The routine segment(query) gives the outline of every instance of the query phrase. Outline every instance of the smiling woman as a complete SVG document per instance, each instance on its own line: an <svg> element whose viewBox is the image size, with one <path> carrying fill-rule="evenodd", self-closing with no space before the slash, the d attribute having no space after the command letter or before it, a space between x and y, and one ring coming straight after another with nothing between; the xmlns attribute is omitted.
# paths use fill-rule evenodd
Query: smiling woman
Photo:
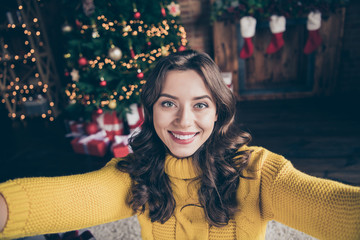
<svg viewBox="0 0 360 240"><path fill-rule="evenodd" d="M260 147L248 146L250 135L238 129L234 123L235 109L235 98L225 84L216 65L208 55L192 51L184 51L165 57L159 61L143 88L141 97L145 112L145 119L140 132L129 140L134 153L124 158L113 159L102 169L89 173L63 177L15 179L0 184L0 219L5 227L0 233L0 239L11 239L31 235L74 230L117 220L136 214L139 220L143 239L227 239L265 239L266 224L272 219L321 239L360 239L360 188L346 185L333 181L316 178L300 172L285 158Z"/></svg>
<svg viewBox="0 0 360 240"><path fill-rule="evenodd" d="M153 107L153 118L155 131L170 152L175 156L181 158L187 157L193 155L209 137L213 131L214 125L217 119L216 106L209 91L200 75L192 69L185 71L171 71L167 73L160 96Z"/></svg>

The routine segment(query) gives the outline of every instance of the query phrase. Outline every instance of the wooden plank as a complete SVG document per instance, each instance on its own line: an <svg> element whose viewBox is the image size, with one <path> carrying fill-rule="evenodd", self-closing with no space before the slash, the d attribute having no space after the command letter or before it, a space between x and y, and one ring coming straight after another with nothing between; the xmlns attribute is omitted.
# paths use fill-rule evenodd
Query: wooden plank
<svg viewBox="0 0 360 240"><path fill-rule="evenodd" d="M323 41L321 48L317 52L315 67L315 79L317 79L316 84L314 87L315 91L318 95L330 95L334 93L338 78L339 72L340 57L342 45L342 41L344 28L345 14L345 8L339 9L326 20L322 21L322 25L319 31Z"/></svg>
<svg viewBox="0 0 360 240"><path fill-rule="evenodd" d="M238 96L239 89L238 80L239 76L238 75L238 59L237 54L238 56L237 45L237 37L236 24L234 23L214 22L213 32L214 46L214 60L217 64L222 72L231 72L232 74L234 92L235 96Z"/></svg>

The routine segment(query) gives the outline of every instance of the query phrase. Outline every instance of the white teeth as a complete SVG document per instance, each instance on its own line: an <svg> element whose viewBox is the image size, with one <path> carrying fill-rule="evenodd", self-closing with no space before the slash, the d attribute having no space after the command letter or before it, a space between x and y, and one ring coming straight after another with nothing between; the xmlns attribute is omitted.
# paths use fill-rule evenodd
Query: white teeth
<svg viewBox="0 0 360 240"><path fill-rule="evenodd" d="M189 139L195 136L196 134L197 133L190 135L179 135L171 132L174 137L180 139L180 140L184 140Z"/></svg>

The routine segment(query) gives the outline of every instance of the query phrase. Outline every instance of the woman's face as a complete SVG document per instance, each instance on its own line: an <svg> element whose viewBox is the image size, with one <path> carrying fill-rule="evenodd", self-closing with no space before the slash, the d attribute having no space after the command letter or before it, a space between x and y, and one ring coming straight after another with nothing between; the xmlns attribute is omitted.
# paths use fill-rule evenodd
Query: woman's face
<svg viewBox="0 0 360 240"><path fill-rule="evenodd" d="M167 73L166 77L163 84L161 93L158 99L153 106L153 121L155 130L157 134L173 155L179 158L183 158L193 155L198 148L209 138L213 130L216 119L217 121L216 106L214 100L211 94L200 75L195 70L177 71L174 70Z"/></svg>

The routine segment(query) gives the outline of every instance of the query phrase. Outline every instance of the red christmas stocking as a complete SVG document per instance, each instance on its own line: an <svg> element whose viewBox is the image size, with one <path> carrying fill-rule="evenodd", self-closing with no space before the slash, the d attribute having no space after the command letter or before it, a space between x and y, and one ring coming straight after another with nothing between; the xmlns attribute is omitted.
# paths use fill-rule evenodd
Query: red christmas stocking
<svg viewBox="0 0 360 240"><path fill-rule="evenodd" d="M308 36L306 44L304 48L304 52L305 54L309 54L313 52L321 45L322 41L322 39L319 33L319 30L321 26L321 14L318 10L317 12L310 12L308 16L307 24Z"/></svg>
<svg viewBox="0 0 360 240"><path fill-rule="evenodd" d="M250 16L245 16L247 17L242 17L240 20L241 34L244 39L244 44L241 50L240 54L240 58L246 59L252 56L254 49L252 38L255 34L256 24L256 19Z"/></svg>
<svg viewBox="0 0 360 240"><path fill-rule="evenodd" d="M254 48L253 45L252 38L244 38L244 44L242 49L241 50L240 54L240 58L245 59L251 57L253 53Z"/></svg>
<svg viewBox="0 0 360 240"><path fill-rule="evenodd" d="M272 38L270 43L267 48L266 53L268 54L272 54L276 52L282 48L284 44L283 35L284 30L285 32L286 24L286 20L284 16L280 16L272 15L271 18L270 23L269 23L272 34Z"/></svg>
<svg viewBox="0 0 360 240"><path fill-rule="evenodd" d="M318 30L313 30L315 31L308 31L308 36L306 44L304 48L304 52L305 54L309 54L313 52L321 45L322 41L322 39L320 35Z"/></svg>

